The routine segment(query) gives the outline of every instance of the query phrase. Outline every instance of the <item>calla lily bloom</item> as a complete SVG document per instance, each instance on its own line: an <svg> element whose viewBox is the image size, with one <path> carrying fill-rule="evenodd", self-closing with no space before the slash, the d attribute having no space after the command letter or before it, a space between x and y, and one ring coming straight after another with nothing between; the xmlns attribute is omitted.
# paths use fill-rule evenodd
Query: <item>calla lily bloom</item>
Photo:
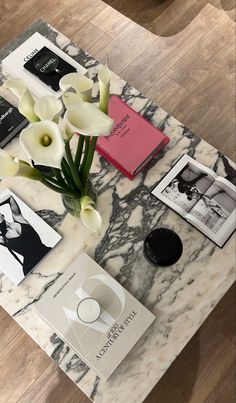
<svg viewBox="0 0 236 403"><path fill-rule="evenodd" d="M53 120L57 121L59 116L62 111L63 106L61 101L55 97L53 96L47 95L49 96L44 96L36 100L34 107L34 111L36 115L41 119L39 120Z"/></svg>
<svg viewBox="0 0 236 403"><path fill-rule="evenodd" d="M100 234L101 227L102 223L102 219L100 215L97 210L93 207L95 203L94 202L89 196L86 195L81 197L80 202L81 206L80 217L83 224L93 231L99 234Z"/></svg>
<svg viewBox="0 0 236 403"><path fill-rule="evenodd" d="M62 96L63 102L66 108L67 107L70 105L75 104L82 102L83 102L83 100L79 94L68 91L62 94Z"/></svg>
<svg viewBox="0 0 236 403"><path fill-rule="evenodd" d="M16 160L4 150L1 149L0 152L0 179L2 179L6 177L10 177L15 176L19 168L19 162Z"/></svg>
<svg viewBox="0 0 236 403"><path fill-rule="evenodd" d="M24 116L31 122L35 122L39 121L39 119L34 110L35 101L32 95L28 89L26 84L25 81L19 78L10 78L4 82L3 86L7 88L13 92L18 98L19 99L18 108L19 112Z"/></svg>
<svg viewBox="0 0 236 403"><path fill-rule="evenodd" d="M36 164L52 167L59 168L61 167L61 161L64 154L65 146L60 129L56 123L48 120L37 122L38 123L33 123L26 128L21 131L20 138L20 142L25 151L29 157Z"/></svg>
<svg viewBox="0 0 236 403"><path fill-rule="evenodd" d="M101 111L93 104L86 102L75 104L71 105L68 107L64 117L71 131L77 132L86 136L91 136L108 135L113 127L114 122L111 118Z"/></svg>
<svg viewBox="0 0 236 403"><path fill-rule="evenodd" d="M79 100L82 100L87 102L91 100L92 89L94 84L92 80L85 76L78 73L70 73L61 78L59 85L62 92L64 96L63 97L63 101L67 107L70 104L79 102ZM72 89L74 91L68 91Z"/></svg>
<svg viewBox="0 0 236 403"><path fill-rule="evenodd" d="M67 122L64 118L60 117L59 118L58 125L60 130L62 134L63 139L66 141L70 141L70 140L74 134L74 132L69 126Z"/></svg>
<svg viewBox="0 0 236 403"><path fill-rule="evenodd" d="M107 114L108 110L109 93L110 87L111 73L107 65L104 65L98 74L99 86L100 90L99 107L100 110Z"/></svg>
<svg viewBox="0 0 236 403"><path fill-rule="evenodd" d="M37 180L40 179L40 173L23 161L21 161L17 158L13 157L4 150L0 149L0 179L2 179L8 177L19 176L23 176L28 178Z"/></svg>

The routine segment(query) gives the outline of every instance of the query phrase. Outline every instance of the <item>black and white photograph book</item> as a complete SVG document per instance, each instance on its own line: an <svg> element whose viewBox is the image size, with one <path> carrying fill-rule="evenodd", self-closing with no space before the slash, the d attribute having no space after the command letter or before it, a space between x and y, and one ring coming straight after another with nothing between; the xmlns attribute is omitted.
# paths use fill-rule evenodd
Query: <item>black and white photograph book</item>
<svg viewBox="0 0 236 403"><path fill-rule="evenodd" d="M61 240L61 236L53 229L19 198L9 189L5 189L0 195L0 269L14 284L18 285L40 262L57 244Z"/></svg>
<svg viewBox="0 0 236 403"><path fill-rule="evenodd" d="M185 154L165 176L151 193L178 213L208 237L219 246L222 247L235 230L236 224L236 187L230 182L224 178L216 175L213 171L198 162L191 157Z"/></svg>

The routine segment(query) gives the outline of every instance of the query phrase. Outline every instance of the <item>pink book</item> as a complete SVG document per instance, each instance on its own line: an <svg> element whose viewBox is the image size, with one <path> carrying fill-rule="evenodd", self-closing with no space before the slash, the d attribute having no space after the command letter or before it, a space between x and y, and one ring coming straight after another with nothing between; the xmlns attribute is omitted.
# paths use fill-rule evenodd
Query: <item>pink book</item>
<svg viewBox="0 0 236 403"><path fill-rule="evenodd" d="M125 103L118 96L112 96L109 101L108 114L115 122L111 133L107 136L99 137L96 146L97 151L103 156L112 164L130 179L134 178L154 156L158 154L163 147L169 142L169 138L140 115Z"/></svg>

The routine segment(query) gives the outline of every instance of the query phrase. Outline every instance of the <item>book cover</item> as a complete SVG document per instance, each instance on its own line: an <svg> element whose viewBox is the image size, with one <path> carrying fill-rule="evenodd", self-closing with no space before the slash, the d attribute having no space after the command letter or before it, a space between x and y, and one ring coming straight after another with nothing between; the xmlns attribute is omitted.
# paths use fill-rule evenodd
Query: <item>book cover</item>
<svg viewBox="0 0 236 403"><path fill-rule="evenodd" d="M86 253L82 253L34 306L35 311L55 332L88 366L94 370L101 379L107 380L150 325L155 320L155 316L148 310L91 258ZM78 308L82 301L93 298L100 305L100 316L91 323L86 323L80 319ZM91 311L87 311L87 316L91 316Z"/></svg>
<svg viewBox="0 0 236 403"><path fill-rule="evenodd" d="M15 50L9 54L6 58L2 60L2 67L4 74L8 74L14 77L18 77L24 79L27 83L30 90L37 98L46 95L53 95L57 97L61 97L61 91L55 91L46 83L40 79L42 75L37 76L37 72L32 69L31 73L23 66L32 59L40 51L45 47L54 54L54 60L53 64L50 59L43 62L55 66L56 60L60 61L61 59L68 64L80 74L86 74L87 70L72 58L43 36L37 32L36 32ZM51 74L58 75L58 66L57 66ZM39 67L42 69L42 65ZM60 77L62 76L60 71Z"/></svg>
<svg viewBox="0 0 236 403"><path fill-rule="evenodd" d="M169 138L140 115L125 103L118 96L112 96L109 101L108 115L115 121L115 123L111 132L108 136L99 137L97 143L96 149L100 153L118 169L131 179L140 172L149 161L169 142Z"/></svg>
<svg viewBox="0 0 236 403"><path fill-rule="evenodd" d="M222 247L233 233L236 226L236 187L230 182L224 178L216 175L216 173L198 162L188 155L184 154L179 160L152 191L152 194L162 201L178 213L208 237L219 246Z"/></svg>
<svg viewBox="0 0 236 403"><path fill-rule="evenodd" d="M9 189L5 189L0 195L0 269L14 284L18 285L40 262L56 245L61 240L61 236L53 229L19 198Z"/></svg>
<svg viewBox="0 0 236 403"><path fill-rule="evenodd" d="M20 114L17 108L0 95L0 147L3 147L16 135L28 124L28 120L24 116Z"/></svg>

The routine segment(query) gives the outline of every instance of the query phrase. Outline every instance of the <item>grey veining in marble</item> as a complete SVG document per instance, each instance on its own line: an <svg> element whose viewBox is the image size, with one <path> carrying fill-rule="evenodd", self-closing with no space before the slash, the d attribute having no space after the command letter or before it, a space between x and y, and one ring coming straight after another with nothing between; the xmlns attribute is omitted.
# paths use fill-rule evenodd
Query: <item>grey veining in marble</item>
<svg viewBox="0 0 236 403"><path fill-rule="evenodd" d="M234 235L221 250L202 234L150 194L158 182L169 170L183 153L187 153L234 183L236 179L233 163L222 154L193 133L182 124L117 76L113 74L111 86L111 93L121 96L126 102L170 137L170 143L147 168L132 181L128 179L97 155L93 165L92 178L99 194L98 207L104 221L101 236L97 236L81 226L80 221L65 213L60 197L41 185L22 178L1 181L0 190L8 186L21 197L51 225L63 235L63 240L58 246L26 279L20 286L14 287L8 279L0 274L0 303L20 325L53 359L74 382L93 400L100 403L118 402L141 403L234 281ZM79 253L84 250L157 316L156 320L118 368L108 382L104 383L70 350L32 310L33 303L41 298L46 289L60 276ZM143 240L151 229L162 226L171 228L178 232L183 242L184 248L182 258L172 267L155 269L145 260L143 254ZM89 76L95 81L94 98L96 102L98 95L97 73L101 65L84 51L76 46L67 38L40 19L14 42L0 52L1 59L33 33L37 31L44 35L88 69ZM24 155L18 143L18 139L14 139L6 148L23 159Z"/></svg>

